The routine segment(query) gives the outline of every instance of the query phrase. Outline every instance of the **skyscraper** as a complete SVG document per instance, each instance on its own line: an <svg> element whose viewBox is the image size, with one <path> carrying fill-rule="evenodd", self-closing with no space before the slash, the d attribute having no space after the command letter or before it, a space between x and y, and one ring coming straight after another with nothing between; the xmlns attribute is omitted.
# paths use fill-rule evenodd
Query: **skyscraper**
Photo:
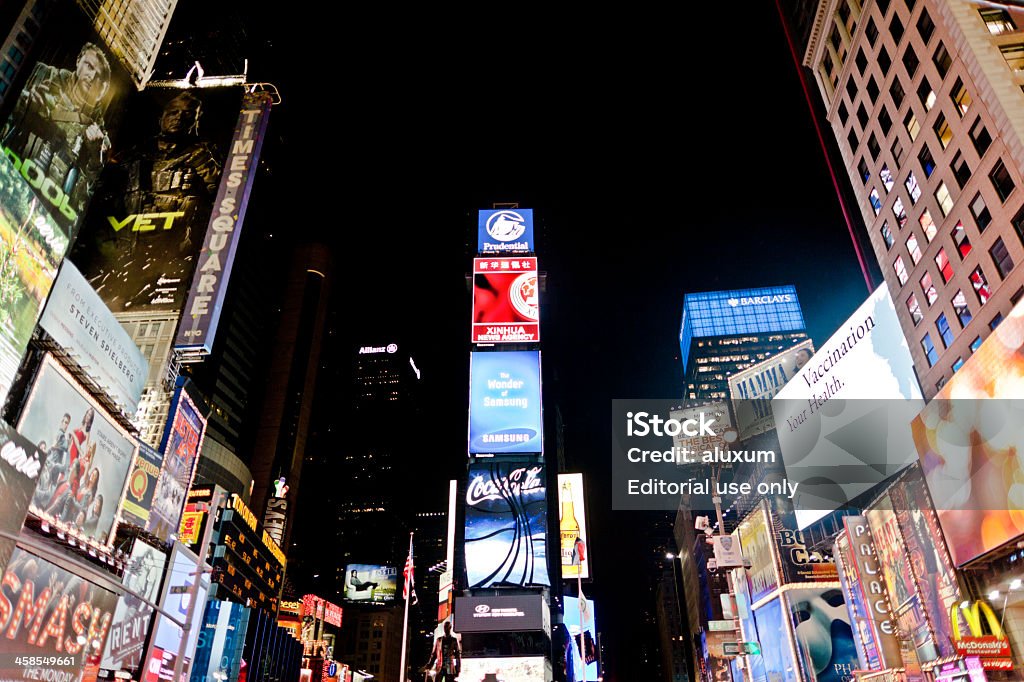
<svg viewBox="0 0 1024 682"><path fill-rule="evenodd" d="M728 380L729 376L807 339L804 320L795 288L791 285L762 288L685 294L679 338L684 377L684 400L724 400L729 397Z"/></svg>
<svg viewBox="0 0 1024 682"><path fill-rule="evenodd" d="M812 72L864 218L874 252L893 297L926 398L930 398L952 376L1024 294L1024 203L1024 195L1017 191L1024 161L1024 97L1021 87L1024 64L1024 8L994 3L980 4L963 0L883 1L825 0L817 3L813 20L793 23L813 26L803 52L803 63Z"/></svg>

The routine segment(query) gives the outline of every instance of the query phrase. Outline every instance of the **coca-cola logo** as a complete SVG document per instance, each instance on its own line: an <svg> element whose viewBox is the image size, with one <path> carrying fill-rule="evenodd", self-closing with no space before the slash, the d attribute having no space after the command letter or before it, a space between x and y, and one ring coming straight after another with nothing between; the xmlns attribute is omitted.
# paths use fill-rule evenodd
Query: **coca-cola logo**
<svg viewBox="0 0 1024 682"><path fill-rule="evenodd" d="M488 479L481 475L474 477L469 484L466 497L467 505L474 506L484 501L504 499L510 497L536 492L543 492L543 480L539 477L544 468L540 466L516 468L505 477L494 479Z"/></svg>

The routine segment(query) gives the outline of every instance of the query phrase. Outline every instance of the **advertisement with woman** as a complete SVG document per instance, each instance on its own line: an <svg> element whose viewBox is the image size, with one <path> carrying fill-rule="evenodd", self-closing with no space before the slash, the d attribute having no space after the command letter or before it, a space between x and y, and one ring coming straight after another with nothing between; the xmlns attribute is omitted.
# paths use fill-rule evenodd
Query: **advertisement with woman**
<svg viewBox="0 0 1024 682"><path fill-rule="evenodd" d="M776 565L771 531L768 525L766 512L762 504L749 514L740 524L737 530L740 538L744 558L750 562L747 572L750 583L750 601L755 603L769 594L779 586L778 571Z"/></svg>
<svg viewBox="0 0 1024 682"><path fill-rule="evenodd" d="M135 442L71 377L52 356L46 355L41 364L16 428L26 437L48 453L30 508L32 514L59 526L83 540L91 539L103 545L109 544L135 450Z"/></svg>

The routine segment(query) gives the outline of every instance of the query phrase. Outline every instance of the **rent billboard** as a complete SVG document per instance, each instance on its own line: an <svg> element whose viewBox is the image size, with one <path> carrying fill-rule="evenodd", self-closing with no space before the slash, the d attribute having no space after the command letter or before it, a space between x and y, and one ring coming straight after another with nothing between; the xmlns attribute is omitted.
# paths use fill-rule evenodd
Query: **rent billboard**
<svg viewBox="0 0 1024 682"><path fill-rule="evenodd" d="M163 552L136 537L123 577L123 583L127 590L118 599L101 665L105 669L115 671L137 669L143 660L145 642L150 630L150 625L154 611L150 605L158 602L161 585L168 557Z"/></svg>

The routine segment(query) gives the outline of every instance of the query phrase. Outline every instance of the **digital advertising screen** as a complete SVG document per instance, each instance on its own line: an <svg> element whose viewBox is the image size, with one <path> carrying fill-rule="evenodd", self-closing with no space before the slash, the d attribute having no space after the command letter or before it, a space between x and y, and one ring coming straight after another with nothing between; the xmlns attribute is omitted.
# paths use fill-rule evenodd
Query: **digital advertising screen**
<svg viewBox="0 0 1024 682"><path fill-rule="evenodd" d="M769 526L767 512L762 504L753 510L739 525L737 529L744 558L750 562L746 573L750 584L750 602L755 603L767 596L779 587L780 583L776 559L772 527Z"/></svg>
<svg viewBox="0 0 1024 682"><path fill-rule="evenodd" d="M42 315L39 324L114 401L127 416L134 417L149 371L148 363L125 329L116 319L70 260L64 260Z"/></svg>
<svg viewBox="0 0 1024 682"><path fill-rule="evenodd" d="M135 90L130 76L95 31L88 16L72 0L58 0L51 11L61 19L38 23L30 55L39 55L38 62L21 65L28 77L7 120L0 125L0 143L3 155L32 189L39 209L46 211L60 227L64 236L73 242L90 200L96 190L103 167L110 160L113 140L116 136L126 97Z"/></svg>
<svg viewBox="0 0 1024 682"><path fill-rule="evenodd" d="M115 594L61 568L19 547L15 549L6 568L0 589L0 615L4 615L5 636L0 638L0 678L7 680L77 680L86 664L97 664L108 636L117 599Z"/></svg>
<svg viewBox="0 0 1024 682"><path fill-rule="evenodd" d="M547 681L545 660L542 656L530 657L474 658L463 658L459 682L543 682Z"/></svg>
<svg viewBox="0 0 1024 682"><path fill-rule="evenodd" d="M41 472L45 465L46 452L37 448L32 442L23 437L10 425L0 418L0 489L3 493L0 497L0 531L16 535L21 531ZM6 566L14 547L14 540L0 539L0 572Z"/></svg>
<svg viewBox="0 0 1024 682"><path fill-rule="evenodd" d="M191 484L206 428L206 420L183 387L179 387L172 408L172 414L163 444L163 462L159 480L155 491L149 520L145 529L164 539L178 530L186 492Z"/></svg>
<svg viewBox="0 0 1024 682"><path fill-rule="evenodd" d="M469 418L469 454L521 454L542 452L543 431L542 427L540 351L512 351L508 352L471 352L471 363Z"/></svg>
<svg viewBox="0 0 1024 682"><path fill-rule="evenodd" d="M70 245L68 234L58 226L42 206L32 189L8 159L0 158L0 253L7 254L0 262L0 383L0 404L6 399L61 262Z"/></svg>
<svg viewBox="0 0 1024 682"><path fill-rule="evenodd" d="M772 399L772 409L787 478L799 486L793 497L798 528L804 528L908 466L914 459L914 444L909 426L924 404L907 341L904 336L887 286L882 284Z"/></svg>
<svg viewBox="0 0 1024 682"><path fill-rule="evenodd" d="M782 604L783 597L776 597L755 610L754 615L767 682L790 682L798 679L797 665L788 633L791 629L788 619L788 613L784 615Z"/></svg>
<svg viewBox="0 0 1024 682"><path fill-rule="evenodd" d="M544 610L548 607L539 595L498 595L494 596L477 596L455 597L453 630L460 634L474 632L498 632L544 630L546 621Z"/></svg>
<svg viewBox="0 0 1024 682"><path fill-rule="evenodd" d="M728 377L728 383L733 405L740 439L744 440L776 428L770 400L798 373L814 354L813 343L810 339Z"/></svg>
<svg viewBox="0 0 1024 682"><path fill-rule="evenodd" d="M31 513L64 529L82 540L92 539L102 545L109 545L113 533L129 470L134 460L136 441L119 425L85 392L51 355L46 355L40 366L18 422L18 431L41 449L47 450L47 461L41 472L30 508Z"/></svg>
<svg viewBox="0 0 1024 682"><path fill-rule="evenodd" d="M822 682L847 682L859 665L855 643L843 592L839 587L810 587L789 591L785 593L797 645L806 679Z"/></svg>
<svg viewBox="0 0 1024 682"><path fill-rule="evenodd" d="M913 422L914 441L931 498L954 565L960 566L1024 535L1024 500L1020 483L1024 478L1024 470L1020 458L1022 412L1020 400L1024 383L1024 305L1019 302L952 377Z"/></svg>
<svg viewBox="0 0 1024 682"><path fill-rule="evenodd" d="M102 668L115 671L137 669L143 660L145 641L148 635L154 610L145 601L155 604L159 602L161 585L167 562L167 556L160 550L136 537L133 544L130 556L122 581L128 590L118 598L101 664Z"/></svg>
<svg viewBox="0 0 1024 682"><path fill-rule="evenodd" d="M536 257L493 257L474 259L472 342L479 344L502 343L531 343L540 341L539 322L539 289Z"/></svg>
<svg viewBox="0 0 1024 682"><path fill-rule="evenodd" d="M478 251L481 255L500 254L525 254L533 251L534 232L533 209L482 209L478 211Z"/></svg>
<svg viewBox="0 0 1024 682"><path fill-rule="evenodd" d="M163 461L163 454L141 441L137 441L138 448L132 469L129 475L124 501L121 511L121 520L145 529L150 517L150 513Z"/></svg>
<svg viewBox="0 0 1024 682"><path fill-rule="evenodd" d="M465 504L465 557L470 589L497 586L550 586L547 568L547 513L544 465L491 461L470 464Z"/></svg>
<svg viewBox="0 0 1024 682"><path fill-rule="evenodd" d="M575 474L558 474L558 484L560 505L559 520L561 571L563 579L590 579L590 548L588 544L586 516L582 474ZM582 540L584 547L584 556L580 558L576 545L577 539Z"/></svg>
<svg viewBox="0 0 1024 682"><path fill-rule="evenodd" d="M230 141L239 116L242 91L236 87L189 89L149 88L130 99L122 128L101 178L101 189L96 193L85 221L86 226L71 253L72 260L113 313L183 311L230 152Z"/></svg>
<svg viewBox="0 0 1024 682"><path fill-rule="evenodd" d="M160 608L179 621L191 623L185 652L194 652L202 626L204 607L209 586L206 578L197 576L198 557L175 541L170 560L170 569L161 594ZM157 614L147 658L147 668L159 670L160 679L172 679L176 660L182 636L182 628L162 614ZM191 608L191 590L196 580L200 580L195 600L195 608Z"/></svg>
<svg viewBox="0 0 1024 682"><path fill-rule="evenodd" d="M598 660L596 644L597 634L595 613L593 600L567 596L563 598L564 605L563 622L572 638L575 679L583 679L583 660L586 662L586 680L598 680ZM583 636L583 658L580 655L580 637L581 629Z"/></svg>
<svg viewBox="0 0 1024 682"><path fill-rule="evenodd" d="M385 602L394 600L397 592L398 578L396 567L364 564L347 564L345 571L345 589L344 596L346 600L353 601Z"/></svg>

